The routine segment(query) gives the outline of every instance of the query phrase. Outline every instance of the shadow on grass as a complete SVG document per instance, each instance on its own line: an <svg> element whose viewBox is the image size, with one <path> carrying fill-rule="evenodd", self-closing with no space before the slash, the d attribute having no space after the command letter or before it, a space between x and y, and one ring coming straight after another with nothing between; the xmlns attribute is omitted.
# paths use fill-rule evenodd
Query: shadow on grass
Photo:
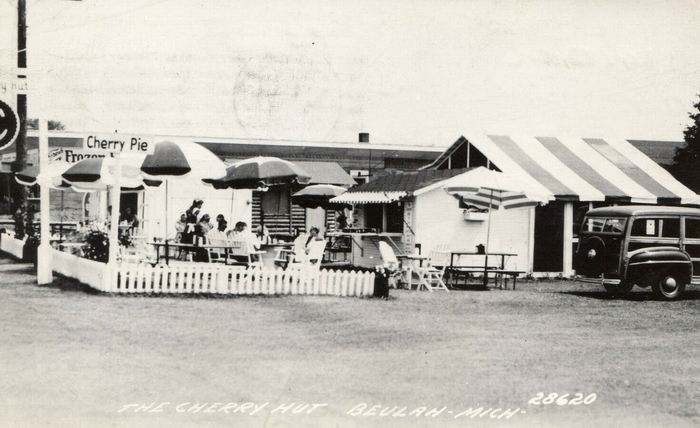
<svg viewBox="0 0 700 428"><path fill-rule="evenodd" d="M59 274L54 273L54 279L52 283L43 287L56 289L61 291L72 292L79 292L96 295L101 294L100 292L83 283L71 278L65 277Z"/></svg>
<svg viewBox="0 0 700 428"><path fill-rule="evenodd" d="M46 287L68 292L77 292L108 297L137 298L175 298L198 299L255 299L276 298L292 296L300 297L344 297L342 296L327 295L283 294L238 294L194 293L189 292L180 294L181 293L112 293L99 291L81 282L69 277L65 277L59 274L54 274L55 278L52 284L43 287ZM381 297L355 297L355 298L376 300L393 301L397 300L397 296L389 296L385 298Z"/></svg>
<svg viewBox="0 0 700 428"><path fill-rule="evenodd" d="M605 291L563 291L558 293L559 294L571 295L602 300L640 301L663 301L651 292L635 292L619 295L611 294ZM700 291L696 290L688 290L676 301L693 300L700 300Z"/></svg>

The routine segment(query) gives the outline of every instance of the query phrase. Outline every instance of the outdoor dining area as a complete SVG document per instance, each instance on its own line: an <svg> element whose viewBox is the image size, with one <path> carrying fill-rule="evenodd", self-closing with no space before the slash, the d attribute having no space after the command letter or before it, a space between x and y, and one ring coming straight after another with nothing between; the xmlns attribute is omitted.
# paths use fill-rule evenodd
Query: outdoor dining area
<svg viewBox="0 0 700 428"><path fill-rule="evenodd" d="M200 270L199 281L213 281L212 272L225 269L230 284L234 272L246 271L291 272L379 272L387 277L389 286L420 290L484 289L490 286L514 288L518 278L527 272L521 261L523 236L519 230L511 232L504 225L517 224L529 209L548 200L526 191L502 173L484 167L444 171L420 171L388 175L358 186L341 186L331 183L311 182L311 174L293 162L273 157L255 157L226 164L201 144L179 141L158 141L151 155L123 153L116 157L88 158L68 166L56 165L41 173L35 170L18 174L17 180L26 185L39 184L66 191L101 193L103 206L110 197L105 218L85 220L50 241L57 252L110 265L111 283L122 281L137 271L154 279L155 272ZM271 204L259 202L257 217L252 216L254 194L266 196L277 204L323 210L322 224L308 228L293 224L289 208L288 230L270 232L264 211ZM125 194L139 194L139 206L149 200L150 210L119 206ZM216 191L217 201L201 196Z"/></svg>

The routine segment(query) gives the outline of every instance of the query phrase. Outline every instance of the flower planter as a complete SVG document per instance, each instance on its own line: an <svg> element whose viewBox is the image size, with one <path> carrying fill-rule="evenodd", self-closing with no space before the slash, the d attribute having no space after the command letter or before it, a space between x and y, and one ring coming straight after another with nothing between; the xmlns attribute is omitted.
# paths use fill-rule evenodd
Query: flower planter
<svg viewBox="0 0 700 428"><path fill-rule="evenodd" d="M479 212L469 211L465 211L463 212L464 220L466 221L481 222L487 220L488 216L488 212Z"/></svg>

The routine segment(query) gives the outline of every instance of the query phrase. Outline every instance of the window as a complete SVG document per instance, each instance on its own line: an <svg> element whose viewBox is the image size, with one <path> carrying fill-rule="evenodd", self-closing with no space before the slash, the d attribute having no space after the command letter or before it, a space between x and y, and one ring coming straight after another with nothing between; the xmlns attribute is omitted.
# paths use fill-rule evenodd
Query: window
<svg viewBox="0 0 700 428"><path fill-rule="evenodd" d="M696 218L685 218L685 237L689 239L700 239L700 219Z"/></svg>
<svg viewBox="0 0 700 428"><path fill-rule="evenodd" d="M662 220L661 237L680 238L680 218L667 218Z"/></svg>
<svg viewBox="0 0 700 428"><path fill-rule="evenodd" d="M603 228L603 232L618 233L623 233L625 224L625 219L619 218L611 218L607 219Z"/></svg>
<svg viewBox="0 0 700 428"><path fill-rule="evenodd" d="M638 218L634 220L632 228L631 235L638 237L659 237L676 238L680 237L680 220L677 218Z"/></svg>
<svg viewBox="0 0 700 428"><path fill-rule="evenodd" d="M606 218L587 218L586 220L585 227L585 231L590 232L601 232L605 223Z"/></svg>
<svg viewBox="0 0 700 428"><path fill-rule="evenodd" d="M592 217L588 217L584 219L583 232L597 232L621 234L624 233L626 222L626 218L612 218Z"/></svg>
<svg viewBox="0 0 700 428"><path fill-rule="evenodd" d="M385 206L386 216L386 228L385 232L394 233L402 233L403 231L404 212L403 207L403 203L399 202L394 202Z"/></svg>
<svg viewBox="0 0 700 428"><path fill-rule="evenodd" d="M365 227L372 229L378 232L399 233L403 233L404 211L402 202L394 202L389 204L368 204L364 206L365 223Z"/></svg>
<svg viewBox="0 0 700 428"><path fill-rule="evenodd" d="M383 204L368 204L364 206L365 224L365 228L373 229L378 231L382 231L383 219Z"/></svg>

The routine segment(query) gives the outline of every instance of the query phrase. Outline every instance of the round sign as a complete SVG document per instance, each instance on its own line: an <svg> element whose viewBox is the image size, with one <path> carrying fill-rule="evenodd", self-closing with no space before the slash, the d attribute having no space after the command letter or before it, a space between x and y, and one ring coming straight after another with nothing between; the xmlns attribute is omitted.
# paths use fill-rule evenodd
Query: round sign
<svg viewBox="0 0 700 428"><path fill-rule="evenodd" d="M0 100L0 150L1 150L10 145L15 141L20 128L18 116L8 104Z"/></svg>

